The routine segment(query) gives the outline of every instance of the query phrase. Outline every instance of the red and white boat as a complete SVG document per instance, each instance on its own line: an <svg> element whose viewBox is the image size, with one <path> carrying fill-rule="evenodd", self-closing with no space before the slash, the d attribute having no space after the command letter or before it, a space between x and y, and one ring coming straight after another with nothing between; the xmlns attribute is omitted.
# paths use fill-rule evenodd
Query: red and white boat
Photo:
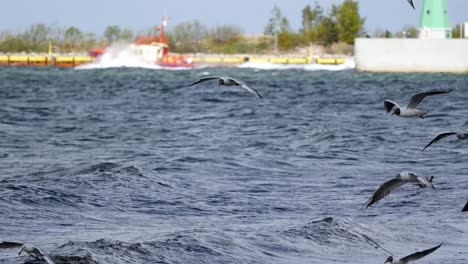
<svg viewBox="0 0 468 264"><path fill-rule="evenodd" d="M134 56L143 62L146 63L158 65L162 67L194 67L192 59L180 54L170 54L169 49L169 39L164 34L164 29L167 24L167 18L163 17L161 25L155 27L160 34L156 36L152 35L141 35L136 37L133 43L129 45L129 49ZM104 54L107 50L97 48L95 49L89 50L88 54L93 57L97 58Z"/></svg>

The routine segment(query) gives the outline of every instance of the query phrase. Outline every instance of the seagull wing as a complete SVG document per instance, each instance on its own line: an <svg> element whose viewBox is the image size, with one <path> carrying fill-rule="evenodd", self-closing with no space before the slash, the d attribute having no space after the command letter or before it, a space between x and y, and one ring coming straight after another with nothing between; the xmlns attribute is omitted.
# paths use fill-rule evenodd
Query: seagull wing
<svg viewBox="0 0 468 264"><path fill-rule="evenodd" d="M410 5L411 5L414 10L415 8L415 7L412 0L407 0Z"/></svg>
<svg viewBox="0 0 468 264"><path fill-rule="evenodd" d="M416 108L423 100L426 96L430 96L432 95L449 93L451 91L447 90L436 90L432 91L426 92L416 94L413 96L407 106L407 108Z"/></svg>
<svg viewBox="0 0 468 264"><path fill-rule="evenodd" d="M55 264L55 262L47 255L44 254L42 255L44 260L47 260L45 261L49 264Z"/></svg>
<svg viewBox="0 0 468 264"><path fill-rule="evenodd" d="M432 187L434 190L435 188L432 183L433 175L431 178L431 180L430 180L423 176L419 176L417 177L418 181L418 184L416 184L422 188Z"/></svg>
<svg viewBox="0 0 468 264"><path fill-rule="evenodd" d="M246 84L245 83L235 79L234 78L226 77L227 78L235 82L236 85L240 86L250 92L256 95L260 98L263 98L256 90L250 87Z"/></svg>
<svg viewBox="0 0 468 264"><path fill-rule="evenodd" d="M367 208L391 193L393 191L407 182L402 180L395 178L388 181L381 185L378 189L368 201L366 207Z"/></svg>
<svg viewBox="0 0 468 264"><path fill-rule="evenodd" d="M245 84L241 84L240 86L250 92L256 94L259 98L263 98L256 90L250 87Z"/></svg>
<svg viewBox="0 0 468 264"><path fill-rule="evenodd" d="M468 201L462 210L462 212L467 212L468 210Z"/></svg>
<svg viewBox="0 0 468 264"><path fill-rule="evenodd" d="M400 259L400 263L407 263L411 261L417 260L426 256L438 249L443 244L441 244L437 246L429 249L417 252Z"/></svg>
<svg viewBox="0 0 468 264"><path fill-rule="evenodd" d="M394 107L399 108L398 104L397 104L394 102L389 100L385 100L384 102L384 106L388 114Z"/></svg>
<svg viewBox="0 0 468 264"><path fill-rule="evenodd" d="M3 248L15 248L23 246L23 243L12 242L4 241L0 243L0 249Z"/></svg>
<svg viewBox="0 0 468 264"><path fill-rule="evenodd" d="M212 76L208 77L205 77L200 79L195 82L194 82L188 86L192 86L199 83L206 81L217 79L221 79L220 77Z"/></svg>
<svg viewBox="0 0 468 264"><path fill-rule="evenodd" d="M422 151L423 151L428 147L435 142L439 141L441 139L451 135L455 135L457 133L455 132L448 132L446 133L442 133L437 136L428 144L424 147Z"/></svg>
<svg viewBox="0 0 468 264"><path fill-rule="evenodd" d="M46 261L49 264L55 264L53 260L44 252L39 248L37 247L31 247L34 252L34 253L36 256L36 258L42 259Z"/></svg>

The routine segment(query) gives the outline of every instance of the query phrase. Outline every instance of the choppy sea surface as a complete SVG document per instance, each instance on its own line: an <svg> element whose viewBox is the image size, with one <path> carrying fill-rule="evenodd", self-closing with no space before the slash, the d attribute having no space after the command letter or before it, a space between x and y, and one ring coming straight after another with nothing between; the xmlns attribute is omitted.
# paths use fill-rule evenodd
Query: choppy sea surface
<svg viewBox="0 0 468 264"><path fill-rule="evenodd" d="M443 243L442 247L418 263L468 263L468 214L460 211L468 200L468 142L448 137L421 152L422 148L438 133L468 129L468 75L434 74L382 74L358 72L354 70L328 71L298 69L214 68L171 71L158 69L120 68L82 70L72 69L2 67L0 71L0 241L16 241L38 246L59 263L383 263L391 251L396 259ZM362 209L379 185L402 171L412 171L420 175L434 176L435 189L422 189L409 185L404 185L369 209ZM390 99L404 106L413 94L433 89L453 89L450 94L432 96L423 101L422 106L432 110L426 119L407 119L389 115L384 111L383 100ZM219 88L215 81L187 87L193 80L209 75L229 75L245 81L263 95L263 100L239 88ZM0 263L41 263L15 249L2 249L0 253Z"/></svg>

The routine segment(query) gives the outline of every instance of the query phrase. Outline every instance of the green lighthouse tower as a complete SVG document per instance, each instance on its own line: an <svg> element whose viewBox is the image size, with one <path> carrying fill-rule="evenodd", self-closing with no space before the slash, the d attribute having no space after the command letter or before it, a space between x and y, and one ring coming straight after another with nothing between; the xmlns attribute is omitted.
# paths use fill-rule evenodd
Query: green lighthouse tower
<svg viewBox="0 0 468 264"><path fill-rule="evenodd" d="M421 15L420 27L419 38L431 38L444 39L451 38L451 28L449 24L447 9L447 0L424 0L423 8Z"/></svg>

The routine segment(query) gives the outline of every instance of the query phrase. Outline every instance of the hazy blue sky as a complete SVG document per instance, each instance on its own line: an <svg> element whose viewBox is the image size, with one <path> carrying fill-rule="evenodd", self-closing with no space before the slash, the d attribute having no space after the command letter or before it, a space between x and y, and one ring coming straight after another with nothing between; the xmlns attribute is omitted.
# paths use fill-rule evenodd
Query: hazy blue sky
<svg viewBox="0 0 468 264"><path fill-rule="evenodd" d="M33 23L43 23L56 26L76 26L85 32L93 32L101 35L107 25L114 24L136 30L145 30L158 23L164 14L170 15L169 26L185 21L196 19L209 26L225 24L235 24L241 26L247 34L257 34L262 32L270 14L274 2L278 3L284 15L290 20L292 28L296 30L300 27L301 15L301 9L307 4L313 4L315 0L192 0L127 0L81 0L77 1L63 0L2 0L0 20L0 30L18 31L23 30ZM418 25L423 0L414 0L417 11L412 10L406 0L359 0L361 15L366 18L366 28L371 34L377 29L399 30L405 25ZM468 21L468 0L448 0L450 21L452 25L464 21ZM343 0L317 0L327 10L332 3L341 3Z"/></svg>

